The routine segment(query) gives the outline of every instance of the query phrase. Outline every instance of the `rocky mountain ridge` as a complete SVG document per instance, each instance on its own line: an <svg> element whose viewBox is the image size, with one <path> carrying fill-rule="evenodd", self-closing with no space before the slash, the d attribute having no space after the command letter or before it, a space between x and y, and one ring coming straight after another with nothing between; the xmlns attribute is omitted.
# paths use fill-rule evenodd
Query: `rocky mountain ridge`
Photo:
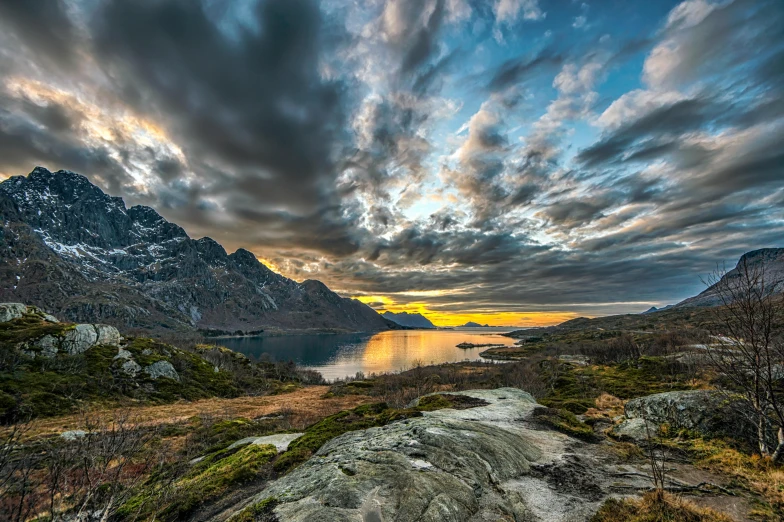
<svg viewBox="0 0 784 522"><path fill-rule="evenodd" d="M717 306L723 304L717 292L717 285L727 280L731 281L739 276L739 271L745 266L751 271L763 271L765 286L776 285L770 289L777 293L784 292L784 248L764 248L744 253L735 267L724 274L720 282L714 284L696 296L684 300L673 306L678 308L700 306Z"/></svg>
<svg viewBox="0 0 784 522"><path fill-rule="evenodd" d="M188 330L192 328L248 331L266 328L281 329L322 329L356 331L386 330L390 324L360 301L340 297L319 281L309 280L299 283L275 273L258 261L253 253L242 248L231 254L211 238L191 239L181 227L166 220L150 207L134 206L127 208L121 198L109 196L83 176L64 170L53 172L37 166L28 176L15 176L0 183L0 217L4 225L0 233L0 300L32 303L72 321L99 321L125 328Z"/></svg>
<svg viewBox="0 0 784 522"><path fill-rule="evenodd" d="M421 314L417 313L411 313L403 312L397 313L386 311L382 314L382 317L402 326L413 328L427 328L434 329L436 327L431 321Z"/></svg>

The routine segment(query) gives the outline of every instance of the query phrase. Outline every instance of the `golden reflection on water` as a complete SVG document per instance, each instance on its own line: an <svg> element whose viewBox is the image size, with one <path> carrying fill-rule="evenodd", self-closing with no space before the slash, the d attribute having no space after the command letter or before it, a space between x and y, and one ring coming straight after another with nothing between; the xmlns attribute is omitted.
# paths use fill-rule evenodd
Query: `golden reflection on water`
<svg viewBox="0 0 784 522"><path fill-rule="evenodd" d="M337 354L336 358L321 367L316 369L322 372L327 379L352 375L359 370L367 374L400 371L421 364L425 365L479 359L479 354L487 348L460 349L455 346L465 341L477 344L513 344L515 340L499 335L498 331L487 332L480 329L467 331L463 330L410 330L381 332L370 337L364 346L349 352Z"/></svg>

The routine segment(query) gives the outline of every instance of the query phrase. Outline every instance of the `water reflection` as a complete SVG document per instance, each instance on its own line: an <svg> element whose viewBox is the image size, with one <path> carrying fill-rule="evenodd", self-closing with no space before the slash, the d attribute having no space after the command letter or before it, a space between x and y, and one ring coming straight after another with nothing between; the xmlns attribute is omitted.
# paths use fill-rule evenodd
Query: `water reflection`
<svg viewBox="0 0 784 522"><path fill-rule="evenodd" d="M219 342L231 349L245 354L255 359L264 357L274 360L292 360L303 366L317 370L329 380L355 374L360 371L366 374L397 371L411 367L418 363L431 364L480 359L479 354L486 348L459 349L456 345L463 342L478 344L512 344L514 340L498 334L511 330L496 328L471 328L450 330L422 330L390 331L374 334L312 335L223 339Z"/></svg>

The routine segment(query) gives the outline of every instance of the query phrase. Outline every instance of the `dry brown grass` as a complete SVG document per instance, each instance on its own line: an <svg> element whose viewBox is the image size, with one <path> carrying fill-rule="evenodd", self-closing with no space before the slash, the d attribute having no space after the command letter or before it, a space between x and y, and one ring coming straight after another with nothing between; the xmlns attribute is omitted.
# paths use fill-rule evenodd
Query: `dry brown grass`
<svg viewBox="0 0 784 522"><path fill-rule="evenodd" d="M609 500L605 503L591 520L591 522L733 522L731 518L725 515L709 509L699 507L689 502L669 494L658 492L650 492L640 499Z"/></svg>
<svg viewBox="0 0 784 522"><path fill-rule="evenodd" d="M702 452L705 456L697 461L697 465L719 473L737 478L749 488L762 496L770 506L771 510L780 514L779 520L784 520L784 486L784 468L774 466L769 458L763 458L757 455L747 455L734 449L712 441L698 441L694 443L697 451ZM768 510L764 508L753 514L763 517L769 515Z"/></svg>
<svg viewBox="0 0 784 522"><path fill-rule="evenodd" d="M605 417L611 419L620 415L623 415L625 402L617 397L603 391L595 400L595 408L589 408L585 413L586 416L591 417Z"/></svg>
<svg viewBox="0 0 784 522"><path fill-rule="evenodd" d="M350 395L324 398L330 386L307 386L285 394L256 397L242 397L227 399L214 398L188 402L180 402L162 405L132 407L133 416L138 425L176 424L197 416L204 416L224 418L235 418L242 417L250 419L280 413L285 413L296 418L296 425L306 425L326 416L364 404L378 401L378 399L362 395ZM83 415L76 414L34 421L26 435L31 438L45 436L79 428ZM91 412L95 415L111 417L117 409L107 409Z"/></svg>

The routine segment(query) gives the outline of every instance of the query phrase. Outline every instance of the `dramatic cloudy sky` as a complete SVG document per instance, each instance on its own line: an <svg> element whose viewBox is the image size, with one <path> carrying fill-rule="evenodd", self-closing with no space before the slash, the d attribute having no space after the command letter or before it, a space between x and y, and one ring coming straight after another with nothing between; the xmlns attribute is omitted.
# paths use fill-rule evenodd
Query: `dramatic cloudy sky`
<svg viewBox="0 0 784 522"><path fill-rule="evenodd" d="M129 204L149 204L197 238L209 234L231 250L243 246L281 272L296 279L319 278L337 291L392 310L424 311L443 325L471 318L495 324L536 324L573 316L635 311L680 300L701 290L700 275L750 249L784 245L784 3L780 0L667 1L589 0L335 0L1 0L0 5L0 177L27 173L36 165L79 172Z"/></svg>

